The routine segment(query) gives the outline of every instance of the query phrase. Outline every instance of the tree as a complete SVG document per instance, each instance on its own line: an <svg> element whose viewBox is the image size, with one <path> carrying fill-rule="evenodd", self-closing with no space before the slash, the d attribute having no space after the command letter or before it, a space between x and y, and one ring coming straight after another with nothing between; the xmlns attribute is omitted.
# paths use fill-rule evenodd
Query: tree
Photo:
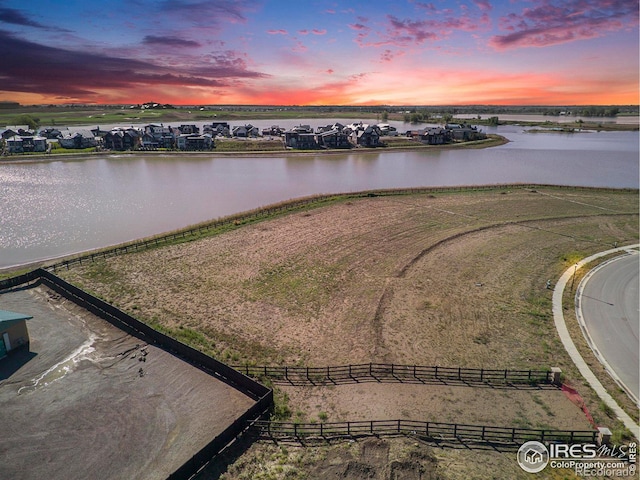
<svg viewBox="0 0 640 480"><path fill-rule="evenodd" d="M39 125L40 119L27 114L23 114L13 120L16 125L28 125L29 129L33 130L37 129Z"/></svg>

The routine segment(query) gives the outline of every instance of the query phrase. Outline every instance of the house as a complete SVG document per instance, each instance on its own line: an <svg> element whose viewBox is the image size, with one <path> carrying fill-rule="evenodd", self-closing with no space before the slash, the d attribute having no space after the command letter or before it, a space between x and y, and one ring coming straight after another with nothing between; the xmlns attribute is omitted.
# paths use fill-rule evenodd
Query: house
<svg viewBox="0 0 640 480"><path fill-rule="evenodd" d="M309 125L302 125L302 124L292 128L291 130L300 133L305 133L312 134L313 132L313 128Z"/></svg>
<svg viewBox="0 0 640 480"><path fill-rule="evenodd" d="M285 132L285 145L290 148L297 149L314 149L318 148L318 143L315 134L311 133L298 131L297 129L293 129Z"/></svg>
<svg viewBox="0 0 640 480"><path fill-rule="evenodd" d="M174 148L176 143L176 136L174 130L170 127L166 127L162 125L151 124L144 127L144 132L141 141L142 148L147 149L165 148L170 149Z"/></svg>
<svg viewBox="0 0 640 480"><path fill-rule="evenodd" d="M15 135L6 139L6 148L8 153L22 153L24 152L22 136Z"/></svg>
<svg viewBox="0 0 640 480"><path fill-rule="evenodd" d="M195 151L210 150L215 148L214 142L212 136L208 134L203 135L191 134L182 134L177 137L177 145L178 149L188 151Z"/></svg>
<svg viewBox="0 0 640 480"><path fill-rule="evenodd" d="M316 128L316 133L322 133L331 131L336 130L342 131L345 127L345 126L337 122L332 125L321 126Z"/></svg>
<svg viewBox="0 0 640 480"><path fill-rule="evenodd" d="M74 149L78 149L96 147L98 143L95 136L91 130L76 130L64 134L59 140L60 146L64 148Z"/></svg>
<svg viewBox="0 0 640 480"><path fill-rule="evenodd" d="M348 135L340 129L332 129L334 130L325 131L316 134L317 143L320 147L325 148L351 148L351 144L349 141Z"/></svg>
<svg viewBox="0 0 640 480"><path fill-rule="evenodd" d="M26 321L32 318L32 316L4 310L0 310L0 359L5 357L9 353L21 347L29 347L29 339Z"/></svg>
<svg viewBox="0 0 640 480"><path fill-rule="evenodd" d="M374 126L367 125L362 128L358 129L355 133L356 145L360 146L369 147L376 147L381 145L380 141L380 137L379 130Z"/></svg>
<svg viewBox="0 0 640 480"><path fill-rule="evenodd" d="M265 136L281 136L285 133L285 129L280 127L277 125L273 125L270 127L264 128L262 131L262 135Z"/></svg>
<svg viewBox="0 0 640 480"><path fill-rule="evenodd" d="M230 125L226 122L213 122L209 125L203 125L203 134L209 134L215 137L219 135L229 137L231 130Z"/></svg>
<svg viewBox="0 0 640 480"><path fill-rule="evenodd" d="M45 128L39 132L39 135L44 137L48 139L57 139L62 137L63 135L61 131L61 130L54 128Z"/></svg>
<svg viewBox="0 0 640 480"><path fill-rule="evenodd" d="M381 124L377 124L376 127L377 127L379 131L381 136L397 136L398 134L397 129L389 124L383 124L385 123Z"/></svg>
<svg viewBox="0 0 640 480"><path fill-rule="evenodd" d="M469 141L478 140L486 138L486 135L482 132L477 130L477 127L464 124L446 124L445 129L449 131L451 138L456 141Z"/></svg>
<svg viewBox="0 0 640 480"><path fill-rule="evenodd" d="M246 124L248 125L233 127L232 131L232 135L239 138L258 137L260 133L258 128L251 125L252 124Z"/></svg>
<svg viewBox="0 0 640 480"><path fill-rule="evenodd" d="M180 132L180 134L199 134L200 132L199 128L195 125L181 125L178 129Z"/></svg>
<svg viewBox="0 0 640 480"><path fill-rule="evenodd" d="M121 151L126 150L134 150L139 148L142 144L142 132L136 129L132 128L125 129L121 128L116 128L107 133L104 137L104 146L108 149Z"/></svg>
<svg viewBox="0 0 640 480"><path fill-rule="evenodd" d="M12 153L39 152L47 152L47 142L46 138L38 136L14 136L7 139L6 142L7 152Z"/></svg>
<svg viewBox="0 0 640 480"><path fill-rule="evenodd" d="M6 139L13 136L31 136L35 134L35 131L30 130L28 125L18 125L14 126L6 126L4 131L1 132L2 138Z"/></svg>
<svg viewBox="0 0 640 480"><path fill-rule="evenodd" d="M450 142L450 138L449 134L447 130L441 127L425 128L419 136L420 141L426 144L431 145L441 145Z"/></svg>

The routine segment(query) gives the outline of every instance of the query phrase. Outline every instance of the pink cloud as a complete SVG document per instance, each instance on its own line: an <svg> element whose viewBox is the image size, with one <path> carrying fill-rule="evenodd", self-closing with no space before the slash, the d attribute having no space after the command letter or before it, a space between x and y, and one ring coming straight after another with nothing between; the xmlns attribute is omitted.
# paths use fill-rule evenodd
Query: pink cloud
<svg viewBox="0 0 640 480"><path fill-rule="evenodd" d="M328 32L327 31L326 29L313 29L310 31L306 29L302 30L299 30L298 33L302 35L314 34L315 35L324 35Z"/></svg>
<svg viewBox="0 0 640 480"><path fill-rule="evenodd" d="M458 31L469 32L475 32L487 29L491 23L488 13L491 7L487 0L474 0L479 7L480 12L470 13L468 8L463 5L459 7L459 11L455 12L449 9L439 10L432 3L424 4L416 1L416 6L422 11L426 12L423 17L402 19L390 14L386 15L386 24L384 30L375 31L367 25L366 19L348 26L358 32L355 41L362 47L380 47L387 46L406 47L413 44L419 45L444 39ZM383 54L383 59L387 60L391 57Z"/></svg>
<svg viewBox="0 0 640 480"><path fill-rule="evenodd" d="M357 24L351 24L347 25L353 30L360 31L367 31L371 29L367 26L360 23L355 23Z"/></svg>
<svg viewBox="0 0 640 480"><path fill-rule="evenodd" d="M270 35L288 35L288 33L286 30L280 29L276 29L278 30L267 30L267 33Z"/></svg>
<svg viewBox="0 0 640 480"><path fill-rule="evenodd" d="M475 5L482 11L487 12L492 10L492 6L490 2L487 0L472 0Z"/></svg>
<svg viewBox="0 0 640 480"><path fill-rule="evenodd" d="M522 47L539 47L559 44L579 40L584 40L602 36L607 32L616 31L636 27L638 23L638 0L570 0L566 1L554 0L536 0L536 6L532 8L524 8L520 14L511 13L501 18L499 24L501 28L509 33L492 37L489 44L498 49L502 49Z"/></svg>

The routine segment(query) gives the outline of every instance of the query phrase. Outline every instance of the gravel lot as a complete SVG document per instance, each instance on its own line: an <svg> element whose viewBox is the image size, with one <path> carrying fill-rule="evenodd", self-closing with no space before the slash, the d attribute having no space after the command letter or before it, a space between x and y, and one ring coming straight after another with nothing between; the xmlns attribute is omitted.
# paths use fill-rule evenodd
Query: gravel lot
<svg viewBox="0 0 640 480"><path fill-rule="evenodd" d="M145 344L43 287L0 294L0 308L28 314L35 317L27 322L31 341L29 352L21 351L0 362L0 406L3 430L0 440L0 479L164 479L204 446L253 404L253 400L231 387L156 347Z"/></svg>

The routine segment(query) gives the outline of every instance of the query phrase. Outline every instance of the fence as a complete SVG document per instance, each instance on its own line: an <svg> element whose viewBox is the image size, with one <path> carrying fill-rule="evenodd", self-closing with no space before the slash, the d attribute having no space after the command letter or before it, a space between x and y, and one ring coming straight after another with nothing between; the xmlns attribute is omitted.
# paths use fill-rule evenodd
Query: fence
<svg viewBox="0 0 640 480"><path fill-rule="evenodd" d="M566 442L567 443L595 443L598 431L551 430L471 425L405 420L378 420L376 421L363 421L320 423L305 423L258 421L253 424L254 432L260 436L272 439L284 438L303 439L316 439L323 440L375 435L413 435L427 440L505 444L521 444L529 440Z"/></svg>
<svg viewBox="0 0 640 480"><path fill-rule="evenodd" d="M273 394L272 390L226 365L172 338L157 331L113 306L68 283L46 270L38 269L23 275L0 281L0 291L36 281L40 282L68 299L112 324L116 327L149 343L153 343L169 351L196 367L201 369L250 396L256 401L254 405L167 478L173 480L181 480L190 478L203 466L222 451L236 438L244 433L253 422L269 413L273 405Z"/></svg>
<svg viewBox="0 0 640 480"><path fill-rule="evenodd" d="M522 370L470 368L369 363L352 365L319 367L271 366L233 366L236 370L255 378L266 378L283 381L294 385L305 384L348 383L372 381L379 382L448 382L500 384L548 384L552 382L554 376L550 370Z"/></svg>
<svg viewBox="0 0 640 480"><path fill-rule="evenodd" d="M618 191L624 191L630 189L619 189L529 184L502 184L498 185L439 187L423 187L400 189L393 189L335 194L323 194L291 200L268 206L232 215L182 230L124 244L57 262L49 266L54 272L60 269L68 269L72 266L123 254L140 251L178 241L185 241L209 233L213 230L230 227L264 219L275 214L290 212L313 205L318 205L336 199L362 198L366 197L445 193L472 191L485 191L508 188L528 188L533 190L546 187L556 189Z"/></svg>

